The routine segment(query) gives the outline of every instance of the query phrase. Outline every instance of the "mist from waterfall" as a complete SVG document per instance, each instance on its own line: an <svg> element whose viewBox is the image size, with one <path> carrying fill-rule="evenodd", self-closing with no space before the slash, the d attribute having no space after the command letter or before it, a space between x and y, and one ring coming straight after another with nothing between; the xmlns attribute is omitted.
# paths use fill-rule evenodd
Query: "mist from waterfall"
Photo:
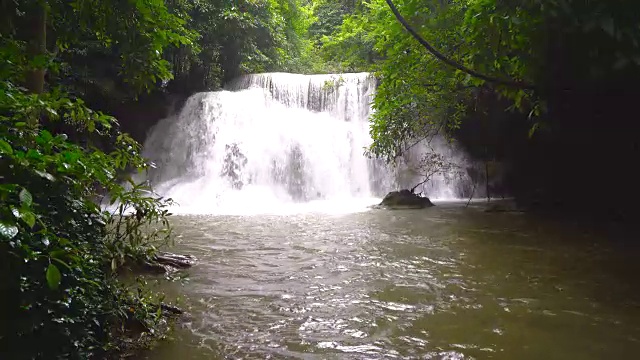
<svg viewBox="0 0 640 360"><path fill-rule="evenodd" d="M364 155L364 150L371 143L368 120L375 89L375 79L367 73L324 75L303 75L283 73L268 73L240 77L227 85L226 90L194 94L188 99L179 113L162 120L151 130L145 143L143 155L153 161L157 167L149 172L149 179L159 194L175 199L181 212L232 214L279 212L284 209L352 211L373 204L388 191L420 182L418 174L398 176L400 169L391 168ZM455 198L460 191L458 180L439 175L423 189L430 198ZM438 151L449 151L446 156L460 162L465 161L458 150L438 144ZM407 155L409 161L423 150L420 145Z"/></svg>

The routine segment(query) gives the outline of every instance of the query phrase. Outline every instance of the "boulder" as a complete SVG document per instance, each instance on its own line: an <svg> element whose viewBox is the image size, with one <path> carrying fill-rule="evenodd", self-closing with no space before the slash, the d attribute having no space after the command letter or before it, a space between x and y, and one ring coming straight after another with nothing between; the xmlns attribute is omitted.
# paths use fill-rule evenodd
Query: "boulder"
<svg viewBox="0 0 640 360"><path fill-rule="evenodd" d="M435 205L426 197L415 194L409 190L403 189L403 190L391 192L384 197L380 204L373 207L381 209L420 209L433 206Z"/></svg>

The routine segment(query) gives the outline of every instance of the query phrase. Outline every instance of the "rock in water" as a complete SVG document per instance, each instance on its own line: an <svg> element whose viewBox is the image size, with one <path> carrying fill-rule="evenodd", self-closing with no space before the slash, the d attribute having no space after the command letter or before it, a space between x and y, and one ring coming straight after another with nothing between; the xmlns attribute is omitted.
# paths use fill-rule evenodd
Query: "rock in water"
<svg viewBox="0 0 640 360"><path fill-rule="evenodd" d="M376 206L376 208L387 209L420 209L433 206L435 205L426 197L420 196L411 192L411 191L404 189L405 190L395 191L391 192L384 197L381 203Z"/></svg>

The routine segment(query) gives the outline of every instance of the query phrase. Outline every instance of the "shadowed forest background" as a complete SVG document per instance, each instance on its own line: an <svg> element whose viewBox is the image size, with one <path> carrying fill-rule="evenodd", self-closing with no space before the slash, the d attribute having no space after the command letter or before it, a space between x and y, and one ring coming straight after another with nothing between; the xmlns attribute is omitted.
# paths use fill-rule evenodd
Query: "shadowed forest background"
<svg viewBox="0 0 640 360"><path fill-rule="evenodd" d="M116 280L123 268L153 264L158 247L170 241L169 200L154 194L146 184L137 184L128 174L150 167L140 153L140 144L152 126L179 108L192 93L219 89L239 75L267 72L318 73L371 72L378 79L370 131L373 141L367 153L391 163L399 159L417 141L439 134L459 142L471 157L485 165L474 177L485 178L496 195L512 195L520 205L531 210L605 222L632 222L638 217L637 165L640 158L637 102L640 97L640 4L634 1L541 0L396 0L345 1L265 0L148 0L2 0L0 7L0 257L0 345L13 358L108 356L145 345L126 340L137 329L163 329L167 322L157 296ZM393 4L419 36L447 59L438 59L410 34L390 9ZM115 211L105 212L98 201L114 206ZM137 216L123 216L134 210Z"/></svg>

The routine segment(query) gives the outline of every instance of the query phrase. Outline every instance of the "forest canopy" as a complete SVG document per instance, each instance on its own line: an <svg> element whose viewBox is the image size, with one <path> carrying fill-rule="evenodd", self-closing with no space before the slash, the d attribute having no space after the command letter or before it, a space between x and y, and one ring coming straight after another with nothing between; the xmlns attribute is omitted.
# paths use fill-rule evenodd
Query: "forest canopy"
<svg viewBox="0 0 640 360"><path fill-rule="evenodd" d="M633 118L634 100L638 95L637 84L640 79L640 28L638 24L640 3L632 1L544 0L507 1L496 0L371 0L356 3L332 32L322 35L319 47L321 56L340 71L371 71L379 80L371 123L372 145L369 150L371 154L393 162L418 140L432 138L436 132L457 140L471 156L486 163L500 163L508 169L505 183L516 199L548 208L582 211L594 208L586 194L601 187L632 189L636 177L610 177L598 175L597 164L607 164L606 168L622 168L638 159L637 125ZM619 218L632 211L629 204L636 201L608 200L599 204L597 213ZM417 35L447 59L449 63L438 58L413 36L392 11L392 5ZM501 81L487 81L488 77Z"/></svg>

